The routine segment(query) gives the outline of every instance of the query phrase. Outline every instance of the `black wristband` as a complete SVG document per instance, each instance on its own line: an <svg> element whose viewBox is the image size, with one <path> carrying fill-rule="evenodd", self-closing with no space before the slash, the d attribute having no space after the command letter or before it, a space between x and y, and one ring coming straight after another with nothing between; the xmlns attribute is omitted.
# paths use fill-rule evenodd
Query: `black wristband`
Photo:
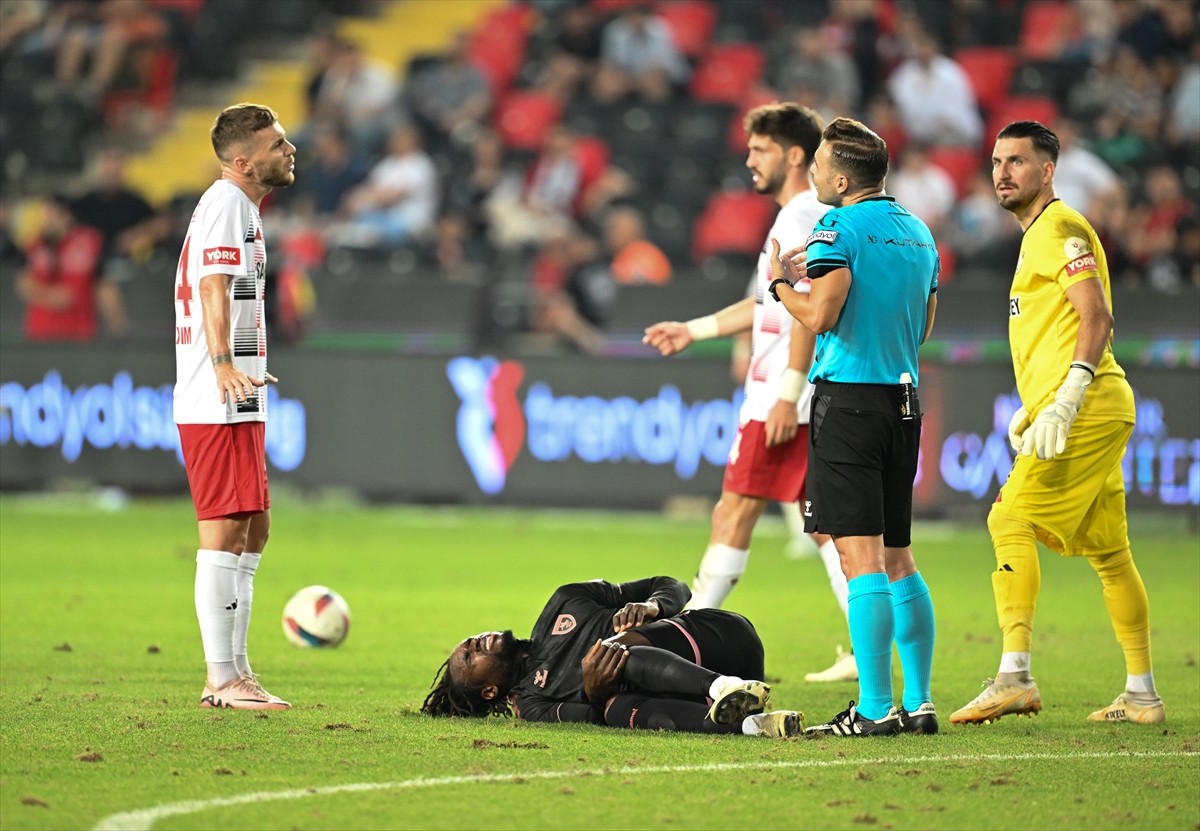
<svg viewBox="0 0 1200 831"><path fill-rule="evenodd" d="M1070 366L1070 368L1080 368L1088 371L1090 375L1094 378L1095 376L1095 371L1091 367L1084 363L1080 362L1073 362Z"/></svg>
<svg viewBox="0 0 1200 831"><path fill-rule="evenodd" d="M769 285L768 291L774 299L779 303L780 299L777 293L777 286L782 283L792 287L792 283L785 278L776 278Z"/></svg>

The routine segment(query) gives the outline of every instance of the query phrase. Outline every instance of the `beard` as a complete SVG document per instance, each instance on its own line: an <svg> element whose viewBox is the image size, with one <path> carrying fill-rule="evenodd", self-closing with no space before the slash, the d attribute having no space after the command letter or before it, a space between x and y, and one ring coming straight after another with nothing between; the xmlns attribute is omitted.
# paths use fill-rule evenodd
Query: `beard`
<svg viewBox="0 0 1200 831"><path fill-rule="evenodd" d="M499 652L494 654L504 661L505 665L511 667L516 665L523 657L531 652L532 641L527 639L517 639L511 629L500 632L499 644L500 648Z"/></svg>
<svg viewBox="0 0 1200 831"><path fill-rule="evenodd" d="M781 190L785 180L786 171L781 167L773 171L768 175L760 175L758 180L754 187L755 192L763 195L776 196Z"/></svg>
<svg viewBox="0 0 1200 831"><path fill-rule="evenodd" d="M272 187L288 187L294 183L295 178L294 171L287 169L287 163L284 163L279 166L269 168L259 176L259 181L263 184Z"/></svg>

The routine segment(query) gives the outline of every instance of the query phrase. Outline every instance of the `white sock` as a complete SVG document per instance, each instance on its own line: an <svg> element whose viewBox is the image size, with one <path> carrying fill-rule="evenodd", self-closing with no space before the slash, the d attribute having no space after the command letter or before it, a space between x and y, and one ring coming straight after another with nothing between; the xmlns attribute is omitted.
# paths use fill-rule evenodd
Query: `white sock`
<svg viewBox="0 0 1200 831"><path fill-rule="evenodd" d="M708 693L708 697L714 701L719 698L723 690L730 686L742 683L743 679L737 676L719 675L711 684Z"/></svg>
<svg viewBox="0 0 1200 831"><path fill-rule="evenodd" d="M232 637L233 655L236 669L240 675L251 675L252 671L247 656L247 644L253 596L253 582L255 573L261 558L261 553L244 553L238 557L238 565L236 575L236 596L237 600Z"/></svg>
<svg viewBox="0 0 1200 831"><path fill-rule="evenodd" d="M686 607L690 609L711 608L719 608L745 571L749 553L749 549L737 549L727 545L712 542L708 547L698 569L692 588L692 597Z"/></svg>
<svg viewBox="0 0 1200 831"><path fill-rule="evenodd" d="M236 578L238 557L230 552L198 549L196 559L197 565L195 582L194 599L208 671L208 681L219 688L238 676L234 661L232 636L234 624L236 596Z"/></svg>
<svg viewBox="0 0 1200 831"><path fill-rule="evenodd" d="M742 723L742 735L752 736L759 735L761 731L756 720L755 715L750 715L745 717Z"/></svg>
<svg viewBox="0 0 1200 831"><path fill-rule="evenodd" d="M999 673L1026 673L1030 671L1031 655L1029 652L1004 652L1002 656L999 669Z"/></svg>
<svg viewBox="0 0 1200 831"><path fill-rule="evenodd" d="M846 578L843 572L839 554L833 540L829 539L819 547L819 552L826 570L832 592L844 614L848 616L848 587Z"/></svg>
<svg viewBox="0 0 1200 831"><path fill-rule="evenodd" d="M1153 695L1157 695L1152 673L1137 675L1127 675L1126 691L1138 693L1147 693Z"/></svg>

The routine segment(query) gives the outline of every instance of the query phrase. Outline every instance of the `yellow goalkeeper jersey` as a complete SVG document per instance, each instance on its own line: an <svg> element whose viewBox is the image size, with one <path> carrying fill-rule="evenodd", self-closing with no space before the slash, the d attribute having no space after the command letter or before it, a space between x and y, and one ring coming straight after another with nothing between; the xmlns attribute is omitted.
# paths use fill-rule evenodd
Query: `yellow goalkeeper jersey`
<svg viewBox="0 0 1200 831"><path fill-rule="evenodd" d="M1018 393L1031 418L1052 403L1073 359L1081 319L1066 295L1067 288L1086 279L1099 279L1111 309L1111 287L1106 258L1095 231L1081 214L1057 199L1051 202L1025 231L1010 294L1009 340ZM1079 420L1135 421L1134 397L1123 370L1113 357L1110 336L1078 416Z"/></svg>

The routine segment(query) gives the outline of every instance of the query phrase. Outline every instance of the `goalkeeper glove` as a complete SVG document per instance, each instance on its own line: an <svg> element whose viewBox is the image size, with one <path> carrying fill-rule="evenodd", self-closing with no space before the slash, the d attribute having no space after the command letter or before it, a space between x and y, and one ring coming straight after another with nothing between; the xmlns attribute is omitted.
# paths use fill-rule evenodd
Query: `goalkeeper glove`
<svg viewBox="0 0 1200 831"><path fill-rule="evenodd" d="M1024 406L1020 406L1014 414L1008 427L1008 439L1014 451L1021 452L1023 444L1022 440L1024 434L1030 426L1030 419L1027 411Z"/></svg>
<svg viewBox="0 0 1200 831"><path fill-rule="evenodd" d="M1065 381L1058 391L1055 401L1038 414L1032 425L1022 438L1022 453L1027 456L1036 454L1038 459L1051 460L1064 452L1069 432L1081 406L1086 389L1094 377L1094 368L1083 362L1077 362L1071 364Z"/></svg>

